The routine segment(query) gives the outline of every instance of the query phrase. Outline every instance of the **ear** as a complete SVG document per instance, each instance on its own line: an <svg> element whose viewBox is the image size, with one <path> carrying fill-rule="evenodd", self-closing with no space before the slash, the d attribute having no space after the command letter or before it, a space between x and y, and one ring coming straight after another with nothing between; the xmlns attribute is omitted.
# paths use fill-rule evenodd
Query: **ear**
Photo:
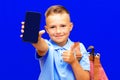
<svg viewBox="0 0 120 80"><path fill-rule="evenodd" d="M70 31L72 31L73 27L73 23L71 21L70 23Z"/></svg>
<svg viewBox="0 0 120 80"><path fill-rule="evenodd" d="M45 24L45 29L48 34L48 29L46 25Z"/></svg>

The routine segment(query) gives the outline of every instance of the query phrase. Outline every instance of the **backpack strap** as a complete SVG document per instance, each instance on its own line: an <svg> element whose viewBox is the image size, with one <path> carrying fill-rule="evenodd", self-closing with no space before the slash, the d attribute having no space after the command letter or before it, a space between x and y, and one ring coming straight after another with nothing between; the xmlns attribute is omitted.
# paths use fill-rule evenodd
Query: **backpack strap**
<svg viewBox="0 0 120 80"><path fill-rule="evenodd" d="M91 50L89 54L90 54L90 60L94 61L95 53L95 51L94 46L89 46L87 50Z"/></svg>

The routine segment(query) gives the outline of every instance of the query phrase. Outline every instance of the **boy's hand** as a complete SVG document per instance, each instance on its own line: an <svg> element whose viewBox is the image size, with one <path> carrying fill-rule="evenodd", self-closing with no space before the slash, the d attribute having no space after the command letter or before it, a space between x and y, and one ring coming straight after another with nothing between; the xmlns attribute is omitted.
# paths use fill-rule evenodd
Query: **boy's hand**
<svg viewBox="0 0 120 80"><path fill-rule="evenodd" d="M76 59L75 60L74 52L71 50L67 50L65 51L64 51L62 55L63 61L68 62L66 63L72 64Z"/></svg>
<svg viewBox="0 0 120 80"><path fill-rule="evenodd" d="M82 56L81 52L80 51L80 47L79 42L77 42L72 45L70 50L64 51L62 56L64 61L70 64L71 64L76 60L80 60Z"/></svg>
<svg viewBox="0 0 120 80"><path fill-rule="evenodd" d="M25 22L21 22L22 26L21 27L21 32L22 34L20 36L22 39L23 35L25 26ZM46 33L45 32L45 30L41 30L40 32L39 30L39 35L38 40L41 39L42 34Z"/></svg>
<svg viewBox="0 0 120 80"><path fill-rule="evenodd" d="M42 40L42 36L45 32L45 30L43 30L39 31L39 33L38 42L36 43L32 43L32 44L35 48L39 50L40 42ZM22 26L21 27L21 33L23 33L19 36L22 38L23 36L25 26L25 22L21 22Z"/></svg>

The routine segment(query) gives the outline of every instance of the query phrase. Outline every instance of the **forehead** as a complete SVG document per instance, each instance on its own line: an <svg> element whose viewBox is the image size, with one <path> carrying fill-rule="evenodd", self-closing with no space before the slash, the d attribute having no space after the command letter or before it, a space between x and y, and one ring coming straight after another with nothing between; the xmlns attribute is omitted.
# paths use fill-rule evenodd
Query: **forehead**
<svg viewBox="0 0 120 80"><path fill-rule="evenodd" d="M65 14L67 13L63 14L54 14L50 15L46 18L46 22L50 22L59 21L70 21L70 17L69 14Z"/></svg>

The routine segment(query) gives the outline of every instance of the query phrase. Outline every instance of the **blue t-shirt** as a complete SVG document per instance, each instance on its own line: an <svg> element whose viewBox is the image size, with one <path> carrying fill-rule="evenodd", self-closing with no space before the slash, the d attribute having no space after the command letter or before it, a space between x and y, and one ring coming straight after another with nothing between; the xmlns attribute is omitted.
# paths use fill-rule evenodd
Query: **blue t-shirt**
<svg viewBox="0 0 120 80"><path fill-rule="evenodd" d="M70 50L70 48L73 43L69 38L67 42L63 47L58 46L56 43L51 40L48 41L47 39L46 41L48 44L49 48L45 56L40 57L39 59L41 72L40 71L39 79L37 80L75 80L75 76L73 71L72 70L71 65L63 61L62 56L61 56L64 51L66 50ZM88 54L83 44L81 42L80 44L80 48L82 56L82 58L79 63L80 63L80 64L84 70L88 70L88 71L90 70L90 66ZM38 55L37 57L39 57Z"/></svg>

